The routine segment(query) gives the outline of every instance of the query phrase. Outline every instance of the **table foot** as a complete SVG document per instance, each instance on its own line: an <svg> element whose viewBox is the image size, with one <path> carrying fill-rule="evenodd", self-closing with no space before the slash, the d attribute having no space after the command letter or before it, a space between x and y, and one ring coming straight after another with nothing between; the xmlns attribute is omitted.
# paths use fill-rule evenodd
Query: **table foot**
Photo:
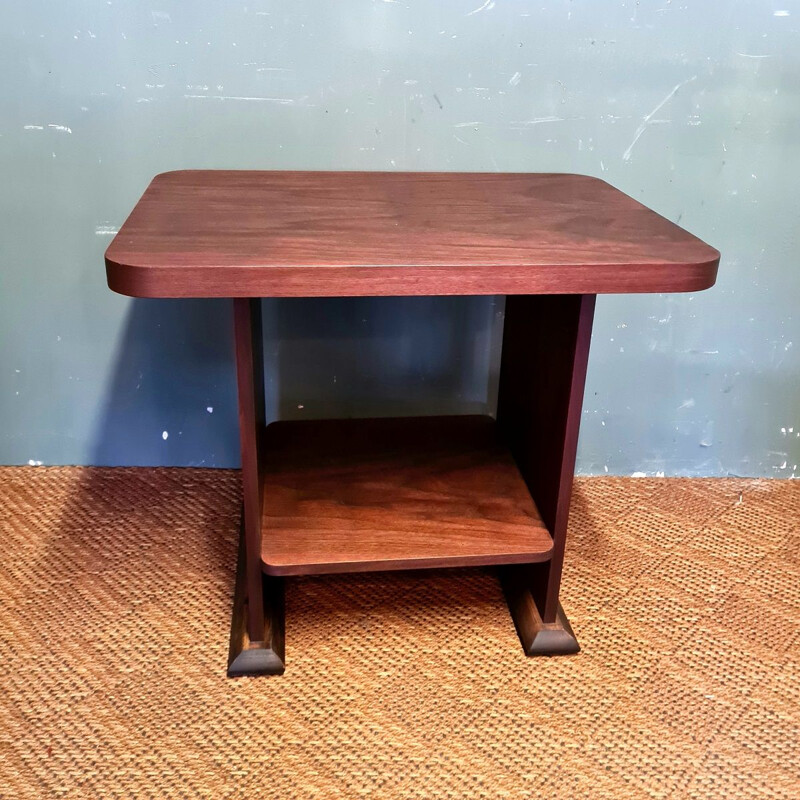
<svg viewBox="0 0 800 800"><path fill-rule="evenodd" d="M228 677L263 675L282 675L285 670L284 639L284 585L282 577L262 576L262 598L258 598L264 605L264 631L260 640L252 640L247 631L247 599L245 572L245 551L243 538L240 538L233 608L227 673Z"/></svg>
<svg viewBox="0 0 800 800"><path fill-rule="evenodd" d="M556 620L552 623L544 623L529 588L516 570L507 568L500 571L501 583L509 608L513 620L524 651L529 656L574 654L580 652L580 647L562 607L558 605Z"/></svg>

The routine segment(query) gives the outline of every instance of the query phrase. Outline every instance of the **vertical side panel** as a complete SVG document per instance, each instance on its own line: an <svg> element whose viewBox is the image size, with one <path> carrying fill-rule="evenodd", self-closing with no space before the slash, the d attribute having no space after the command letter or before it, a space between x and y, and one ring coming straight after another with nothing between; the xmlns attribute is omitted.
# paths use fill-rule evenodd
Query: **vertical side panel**
<svg viewBox="0 0 800 800"><path fill-rule="evenodd" d="M247 632L252 641L261 640L264 630L264 616L262 595L261 532L262 491L261 484L261 432L265 423L263 359L261 331L261 315L260 298L238 298L233 300L241 455L245 570L245 583L247 594Z"/></svg>
<svg viewBox="0 0 800 800"><path fill-rule="evenodd" d="M528 585L544 624L554 624L558 616L558 596L565 546L569 510L595 301L595 295L519 295L507 297L498 401L498 422L542 517L554 540L554 554L549 562L524 568Z"/></svg>

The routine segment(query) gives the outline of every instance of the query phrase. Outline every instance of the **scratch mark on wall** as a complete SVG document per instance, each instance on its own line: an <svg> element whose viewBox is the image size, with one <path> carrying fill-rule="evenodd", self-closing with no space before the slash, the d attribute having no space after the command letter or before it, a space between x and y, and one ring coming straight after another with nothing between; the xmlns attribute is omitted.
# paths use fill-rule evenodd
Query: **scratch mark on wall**
<svg viewBox="0 0 800 800"><path fill-rule="evenodd" d="M544 123L549 123L565 121L565 118L554 116L544 116L546 117L535 118L530 120L516 121L512 121L509 125L514 126L528 127Z"/></svg>
<svg viewBox="0 0 800 800"><path fill-rule="evenodd" d="M469 122L465 122L457 123L453 127L460 128L470 127L483 125L486 123L479 121L473 121Z"/></svg>
<svg viewBox="0 0 800 800"><path fill-rule="evenodd" d="M71 134L72 132L71 128L67 126L58 124L54 124L50 123L47 127L53 130L66 133Z"/></svg>
<svg viewBox="0 0 800 800"><path fill-rule="evenodd" d="M25 125L23 130L44 130L44 127L41 125Z"/></svg>
<svg viewBox="0 0 800 800"><path fill-rule="evenodd" d="M296 100L292 98L260 97L261 96L240 96L210 95L183 94L183 97L187 99L208 99L224 101L236 101L265 102L274 103L282 105L291 105L295 104Z"/></svg>
<svg viewBox="0 0 800 800"><path fill-rule="evenodd" d="M495 4L494 0L486 0L481 6L466 14L465 16L470 16L481 12L486 10L490 10L494 8Z"/></svg>
<svg viewBox="0 0 800 800"><path fill-rule="evenodd" d="M521 74L518 70L512 76L509 81L509 85L514 86L519 85L521 78Z"/></svg>
<svg viewBox="0 0 800 800"><path fill-rule="evenodd" d="M642 122L635 132L633 139L623 155L623 161L629 161L633 148L647 128L655 114L669 102L681 88L696 79L697 75L675 85L673 88L651 112L645 116Z"/></svg>
<svg viewBox="0 0 800 800"><path fill-rule="evenodd" d="M111 236L115 235L118 231L118 228L114 226L97 226L95 229L95 235L100 236L110 235Z"/></svg>

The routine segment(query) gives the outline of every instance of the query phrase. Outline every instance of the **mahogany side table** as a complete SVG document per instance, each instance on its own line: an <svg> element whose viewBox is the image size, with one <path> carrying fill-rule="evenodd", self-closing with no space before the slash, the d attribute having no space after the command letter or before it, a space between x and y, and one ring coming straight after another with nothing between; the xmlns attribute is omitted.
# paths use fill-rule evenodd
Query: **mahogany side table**
<svg viewBox="0 0 800 800"><path fill-rule="evenodd" d="M718 251L601 180L572 174L507 174L215 171L180 171L161 174L153 180L106 252L108 287L125 295L154 298L233 298L243 489L243 514L227 674L281 674L284 670L284 578L293 575L497 564L512 617L527 655L576 653L579 647L558 599L585 377L596 293L700 291L714 284L719 260ZM348 420L280 421L266 425L260 297L407 296L415 295L506 295L497 415Z"/></svg>

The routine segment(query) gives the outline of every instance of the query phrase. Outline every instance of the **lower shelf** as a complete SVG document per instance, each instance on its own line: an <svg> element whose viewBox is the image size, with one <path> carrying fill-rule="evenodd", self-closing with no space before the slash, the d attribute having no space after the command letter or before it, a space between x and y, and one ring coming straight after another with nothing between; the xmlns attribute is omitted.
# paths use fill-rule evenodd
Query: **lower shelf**
<svg viewBox="0 0 800 800"><path fill-rule="evenodd" d="M262 537L263 571L273 575L289 575L525 563L548 560L554 544L508 450L501 441L493 418L481 416L275 422L263 430L264 459Z"/></svg>

